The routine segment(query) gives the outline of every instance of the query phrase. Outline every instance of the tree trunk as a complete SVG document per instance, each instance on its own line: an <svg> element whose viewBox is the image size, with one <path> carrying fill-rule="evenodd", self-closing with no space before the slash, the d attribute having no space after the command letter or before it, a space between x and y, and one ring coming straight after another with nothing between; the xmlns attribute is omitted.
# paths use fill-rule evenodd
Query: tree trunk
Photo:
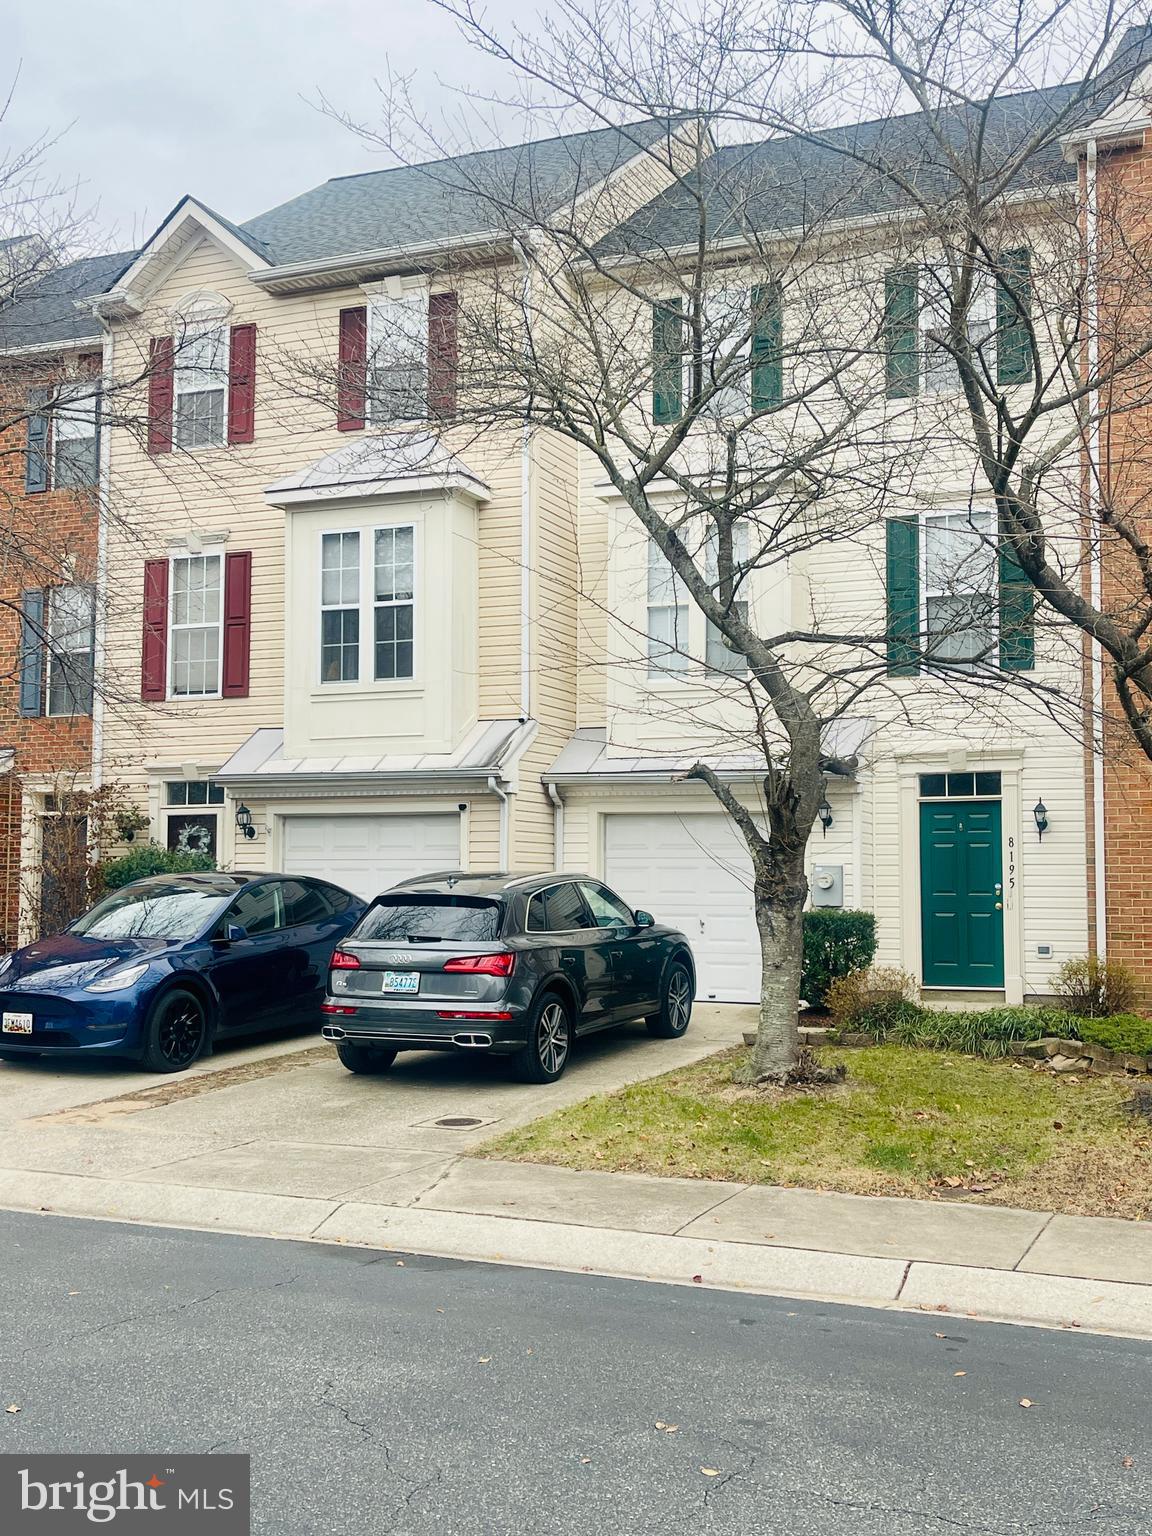
<svg viewBox="0 0 1152 1536"><path fill-rule="evenodd" d="M761 947L762 974L758 1033L747 1073L751 1081L785 1081L796 1065L798 1054L798 1009L803 947L802 918L807 889L803 841L799 848L770 849L756 873L754 900Z"/></svg>

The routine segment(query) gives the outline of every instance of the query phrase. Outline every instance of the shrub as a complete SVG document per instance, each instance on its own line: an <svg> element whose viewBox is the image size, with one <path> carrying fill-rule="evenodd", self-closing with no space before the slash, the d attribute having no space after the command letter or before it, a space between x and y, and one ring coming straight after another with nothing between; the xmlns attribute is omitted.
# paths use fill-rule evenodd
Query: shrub
<svg viewBox="0 0 1152 1536"><path fill-rule="evenodd" d="M208 871L216 868L215 860L209 854L168 849L152 840L134 848L122 857L104 862L100 871L105 889L110 890L118 889L136 880L158 873Z"/></svg>
<svg viewBox="0 0 1152 1536"><path fill-rule="evenodd" d="M1082 1041L1097 1044L1114 1051L1137 1055L1152 1055L1152 1020L1133 1014L1117 1014L1109 1017L1099 1018L1085 1018L1077 1021L1077 1034Z"/></svg>
<svg viewBox="0 0 1152 1536"><path fill-rule="evenodd" d="M1128 1013L1136 1000L1138 987L1134 972L1120 961L1101 959L1097 954L1071 958L1061 966L1056 976L1055 989L1068 1011L1082 1018L1100 1018Z"/></svg>
<svg viewBox="0 0 1152 1536"><path fill-rule="evenodd" d="M815 908L803 913L803 966L800 987L801 996L812 1006L824 1005L832 981L855 971L863 970L870 966L876 951L876 926L874 914L868 912L827 908Z"/></svg>
<svg viewBox="0 0 1152 1536"><path fill-rule="evenodd" d="M918 1001L919 987L914 977L896 968L879 967L854 971L834 979L828 988L827 1005L837 1026L843 1029L883 1035L898 1023L909 1023L924 1012Z"/></svg>

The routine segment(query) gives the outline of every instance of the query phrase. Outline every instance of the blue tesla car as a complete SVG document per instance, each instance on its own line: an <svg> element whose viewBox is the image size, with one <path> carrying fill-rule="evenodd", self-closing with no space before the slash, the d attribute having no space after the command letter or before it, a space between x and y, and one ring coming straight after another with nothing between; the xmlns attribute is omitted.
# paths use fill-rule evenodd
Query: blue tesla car
<svg viewBox="0 0 1152 1536"><path fill-rule="evenodd" d="M109 894L62 933L41 939L0 960L0 1060L15 1061L42 1055L132 1057L148 1071L173 1072L187 1068L217 1040L246 1032L320 1023L320 1009L331 952L366 909L366 903L342 888L309 877L215 873L155 875Z"/></svg>

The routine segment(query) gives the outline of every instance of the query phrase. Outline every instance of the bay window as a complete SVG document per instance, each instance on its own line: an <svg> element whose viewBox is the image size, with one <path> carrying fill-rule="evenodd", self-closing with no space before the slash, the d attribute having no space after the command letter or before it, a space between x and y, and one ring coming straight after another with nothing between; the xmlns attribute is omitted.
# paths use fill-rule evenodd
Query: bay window
<svg viewBox="0 0 1152 1536"><path fill-rule="evenodd" d="M391 525L367 531L328 532L321 534L321 683L406 680L415 676L415 528L411 525ZM362 559L362 541L369 547L371 560Z"/></svg>

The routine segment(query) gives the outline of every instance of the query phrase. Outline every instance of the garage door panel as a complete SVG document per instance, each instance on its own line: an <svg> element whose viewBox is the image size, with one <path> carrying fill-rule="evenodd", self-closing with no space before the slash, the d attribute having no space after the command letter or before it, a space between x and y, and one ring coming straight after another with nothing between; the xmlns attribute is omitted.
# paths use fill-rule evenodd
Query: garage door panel
<svg viewBox="0 0 1152 1536"><path fill-rule="evenodd" d="M719 1001L756 1001L759 994L760 968L758 935L755 923L750 859L740 836L723 814L621 814L605 817L605 872L607 881L631 904L649 909L659 921L683 929L692 946L697 965L698 998Z"/></svg>
<svg viewBox="0 0 1152 1536"><path fill-rule="evenodd" d="M460 865L460 819L455 814L397 815L350 815L300 815L283 818L283 867L288 873L313 875L333 881L368 899L404 879Z"/></svg>

